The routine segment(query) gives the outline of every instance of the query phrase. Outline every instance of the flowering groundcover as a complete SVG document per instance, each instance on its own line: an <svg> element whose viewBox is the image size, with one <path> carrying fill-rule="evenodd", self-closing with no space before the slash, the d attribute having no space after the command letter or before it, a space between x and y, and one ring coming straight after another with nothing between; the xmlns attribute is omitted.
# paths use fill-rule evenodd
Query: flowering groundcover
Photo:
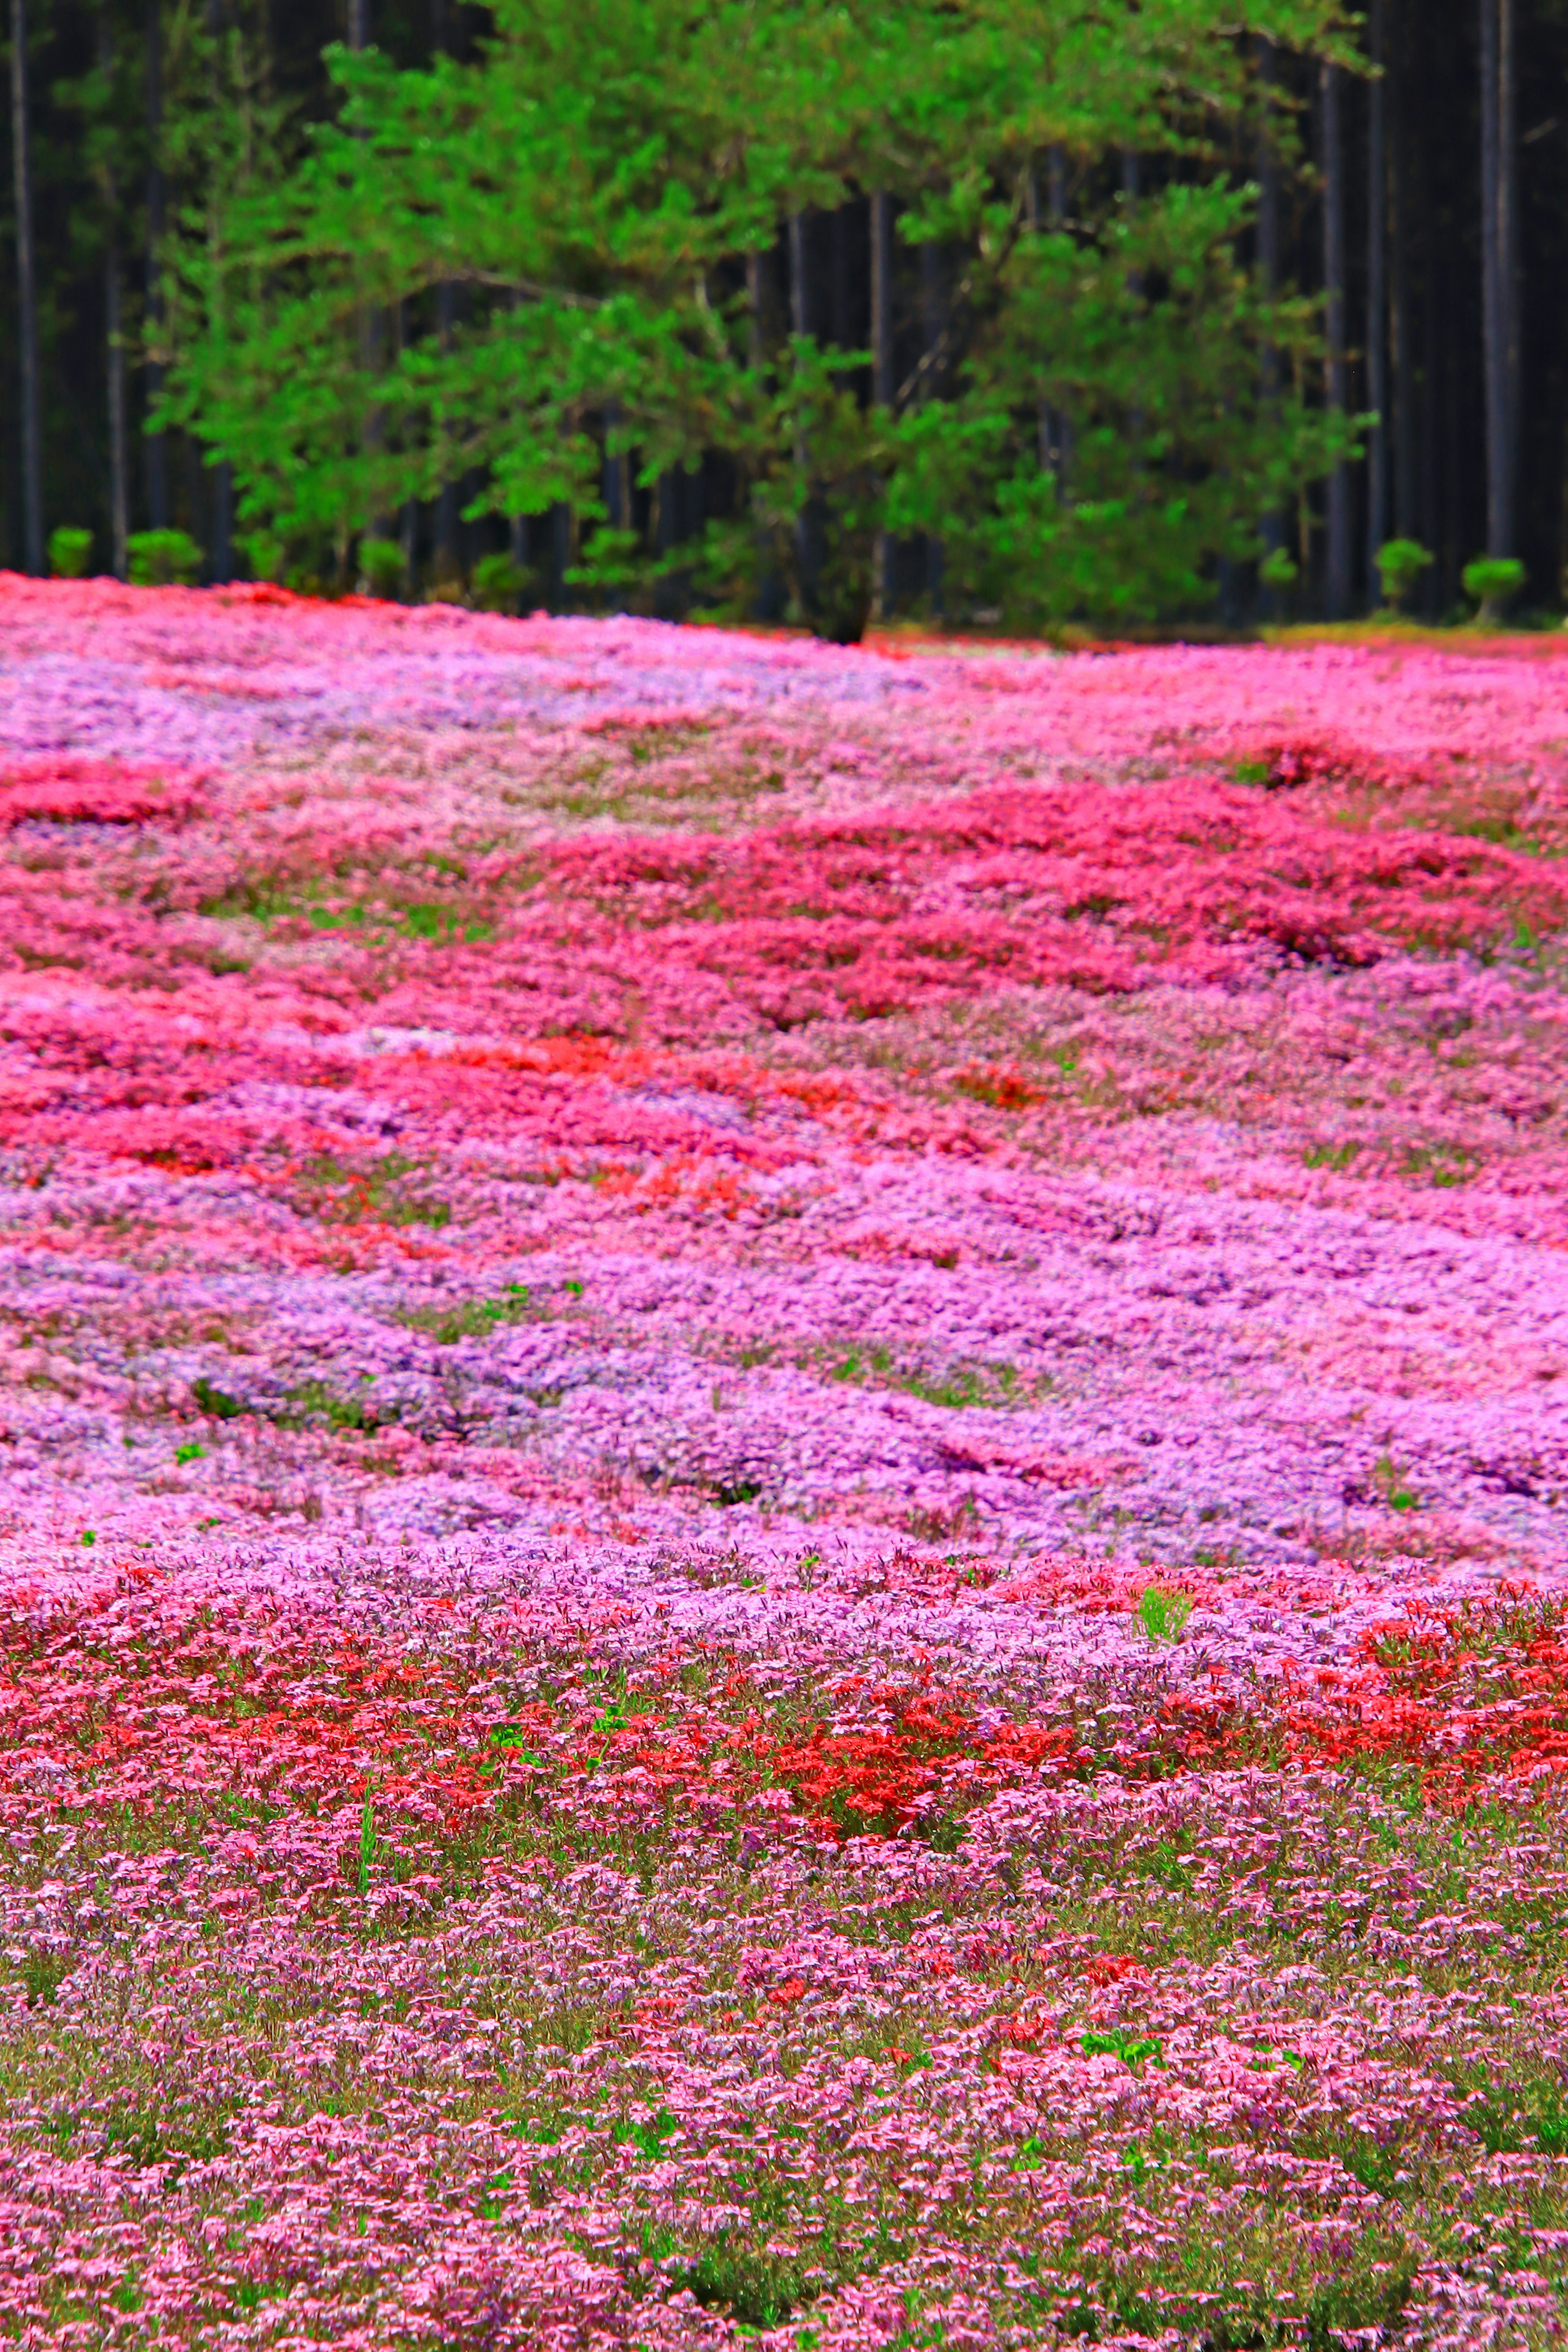
<svg viewBox="0 0 1568 2352"><path fill-rule="evenodd" d="M1562 2334L1568 2269L1564 1769L1568 1762L1568 1135L1565 1131L1568 655L1552 644L1125 651L860 650L657 626L0 581L0 1250L4 2101L0 2103L0 2338L29 2346L675 2347L1545 2345Z"/></svg>

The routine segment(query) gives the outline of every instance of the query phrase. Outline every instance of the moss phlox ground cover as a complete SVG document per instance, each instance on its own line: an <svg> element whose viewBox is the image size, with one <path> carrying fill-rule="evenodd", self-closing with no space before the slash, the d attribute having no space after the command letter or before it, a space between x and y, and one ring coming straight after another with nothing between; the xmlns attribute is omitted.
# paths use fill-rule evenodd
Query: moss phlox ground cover
<svg viewBox="0 0 1568 2352"><path fill-rule="evenodd" d="M1546 642L1107 650L819 644L664 626L0 579L0 2337L26 2346L875 2348L1044 2345L1542 2347L1560 2339L1568 2295L1564 1801L1568 1691L1564 652Z"/></svg>

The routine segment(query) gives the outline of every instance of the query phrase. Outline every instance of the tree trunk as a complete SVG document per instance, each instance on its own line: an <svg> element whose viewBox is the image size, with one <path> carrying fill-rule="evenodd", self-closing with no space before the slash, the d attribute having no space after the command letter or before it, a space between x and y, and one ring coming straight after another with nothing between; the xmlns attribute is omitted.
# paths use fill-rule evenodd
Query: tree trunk
<svg viewBox="0 0 1568 2352"><path fill-rule="evenodd" d="M791 333L802 338L811 332L805 217L800 211L789 215L788 227L789 282Z"/></svg>
<svg viewBox="0 0 1568 2352"><path fill-rule="evenodd" d="M121 581L127 577L129 514L126 380L119 251L111 227L105 253L105 290L110 455L110 498L112 572Z"/></svg>
<svg viewBox="0 0 1568 2352"><path fill-rule="evenodd" d="M921 290L923 355L927 363L922 382L922 401L931 401L942 397L943 372L939 357L945 323L946 296L942 250L937 244L929 240L921 247ZM927 588L931 619L939 622L942 614L943 582L943 550L941 539L933 534L927 539Z"/></svg>
<svg viewBox="0 0 1568 2352"><path fill-rule="evenodd" d="M17 262L18 328L21 406L21 462L24 557L26 571L37 577L45 570L36 279L27 82L26 0L12 0L12 119Z"/></svg>
<svg viewBox="0 0 1568 2352"><path fill-rule="evenodd" d="M836 209L830 219L832 339L837 349L853 349L858 340L854 330L850 243L853 206L843 205Z"/></svg>
<svg viewBox="0 0 1568 2352"><path fill-rule="evenodd" d="M434 572L438 592L449 594L462 576L458 484L447 480L439 487L435 502L434 530ZM458 308L456 289L452 281L443 279L437 288L438 348L443 358L451 352ZM431 0L432 48L437 57L450 50L450 29L446 0ZM351 6L368 8L369 0L351 0Z"/></svg>
<svg viewBox="0 0 1568 2352"><path fill-rule="evenodd" d="M1273 42L1265 36L1258 39L1258 71L1261 100L1258 157L1259 194L1256 233L1258 274L1263 296L1271 301L1278 292L1280 266L1280 168L1268 100L1275 75L1275 53ZM1265 345L1260 355L1260 388L1265 404L1271 404L1278 397L1280 383L1279 349L1270 342ZM1285 547L1285 523L1277 510L1262 517L1260 530L1267 554L1273 555ZM1273 588L1264 588L1261 606L1266 617L1276 616L1279 602Z"/></svg>
<svg viewBox="0 0 1568 2352"><path fill-rule="evenodd" d="M870 259L870 339L872 356L872 401L884 411L890 410L894 396L894 358L892 303L893 215L892 200L885 191L872 191L869 205ZM873 558L873 585L876 618L885 623L890 618L893 605L891 549L886 530L879 527Z"/></svg>
<svg viewBox="0 0 1568 2352"><path fill-rule="evenodd" d="M458 488L455 482L448 480L442 483L436 499L434 566L437 583L446 591L460 577L460 556L458 540ZM443 358L451 352L455 319L455 289L451 281L442 280L437 289L438 347Z"/></svg>
<svg viewBox="0 0 1568 2352"><path fill-rule="evenodd" d="M1369 433L1367 460L1367 579L1369 591L1375 594L1378 586L1377 554L1385 539L1388 507L1388 432L1386 233L1388 196L1385 0L1370 0L1368 17L1368 51L1374 76L1369 86L1367 222L1367 406L1375 417Z"/></svg>
<svg viewBox="0 0 1568 2352"><path fill-rule="evenodd" d="M1055 455L1055 439L1051 410L1048 402L1042 396L1037 404L1037 433L1038 467L1043 477L1052 472ZM1026 188L1026 217L1031 235L1039 236L1044 226L1038 170L1031 164Z"/></svg>
<svg viewBox="0 0 1568 2352"><path fill-rule="evenodd" d="M891 198L884 192L874 192L870 199L870 249L872 394L875 404L890 409L894 395L894 356L892 319L893 213Z"/></svg>
<svg viewBox="0 0 1568 2352"><path fill-rule="evenodd" d="M1323 271L1326 299L1327 405L1342 415L1347 406L1347 373L1345 355L1344 183L1341 116L1341 69L1326 62L1321 69L1323 192ZM1327 485L1326 610L1331 621L1347 617L1351 600L1351 547L1349 479L1342 463L1331 470Z"/></svg>
<svg viewBox="0 0 1568 2352"><path fill-rule="evenodd" d="M748 313L748 363L754 373L761 373L764 356L764 315L763 257L760 251L751 250L745 257Z"/></svg>
<svg viewBox="0 0 1568 2352"><path fill-rule="evenodd" d="M161 152L163 108L161 0L152 0L147 21L146 75L146 112L149 146L145 289L146 390L149 409L154 408L162 394L164 369L156 354L163 319L160 248L164 232L165 187ZM145 466L150 525L154 530L167 529L169 523L166 435L161 430L145 436Z"/></svg>
<svg viewBox="0 0 1568 2352"><path fill-rule="evenodd" d="M1258 158L1259 197L1257 222L1257 256L1259 278L1264 295L1272 300L1278 290L1280 268L1280 173L1278 149L1266 94L1274 82L1274 44L1263 37L1259 41L1258 77L1264 98ZM1277 350L1270 344L1263 352L1262 377L1266 394L1273 394L1279 389L1279 362Z"/></svg>
<svg viewBox="0 0 1568 2352"><path fill-rule="evenodd" d="M1483 372L1486 427L1487 551L1492 558L1514 555L1517 531L1517 462L1519 367L1519 320L1517 247L1518 168L1515 127L1515 52L1513 0L1480 0L1480 68L1483 308Z"/></svg>
<svg viewBox="0 0 1568 2352"><path fill-rule="evenodd" d="M1421 360L1418 425L1421 541L1436 557L1440 550L1442 529L1439 495L1438 385L1439 382L1439 312L1435 288L1440 239L1436 226L1430 165L1432 86L1430 44L1420 41L1407 45L1401 85L1409 92L1407 153L1410 163L1414 217L1419 231L1417 249L1421 295ZM1436 562L1423 576L1418 593L1421 609L1431 618L1439 606L1440 575Z"/></svg>
<svg viewBox="0 0 1568 2352"><path fill-rule="evenodd" d="M1047 161L1047 224L1052 233L1061 233L1067 226L1068 199L1067 155L1061 143L1056 142L1049 148ZM1072 428L1067 413L1054 410L1050 416L1053 464L1058 499L1065 505L1068 499L1072 446Z"/></svg>
<svg viewBox="0 0 1568 2352"><path fill-rule="evenodd" d="M789 215L787 228L791 333L802 339L812 332L813 310L808 265L806 216L797 210ZM809 499L802 507L795 528L799 601L804 615L809 615L816 604L817 572L814 520ZM798 474L805 478L809 464L809 452L803 436L795 441L795 460Z"/></svg>
<svg viewBox="0 0 1568 2352"><path fill-rule="evenodd" d="M1392 232L1392 300L1390 319L1393 356L1393 481L1395 526L1400 537L1412 539L1416 533L1417 430L1414 320L1411 277L1414 213L1409 147L1409 116L1402 77L1392 92L1389 193Z"/></svg>
<svg viewBox="0 0 1568 2352"><path fill-rule="evenodd" d="M233 488L231 466L222 459L212 470L213 488L213 543L209 552L209 573L215 583L226 583L232 577ZM222 69L217 44L225 26L225 0L207 0L206 19L207 33L215 45L212 93L215 110L221 107L223 96Z"/></svg>
<svg viewBox="0 0 1568 2352"><path fill-rule="evenodd" d="M1504 342L1504 383L1506 411L1504 504L1512 553L1517 541L1521 402L1521 285L1520 257L1520 183L1517 111L1518 79L1515 0L1500 0L1499 100L1499 237L1500 306Z"/></svg>
<svg viewBox="0 0 1568 2352"><path fill-rule="evenodd" d="M126 579L129 505L126 383L119 233L119 190L112 162L102 168L101 184L105 219L104 291L106 366L110 467L110 571L120 580ZM98 51L100 70L107 83L111 76L114 58L112 23L107 5L100 20Z"/></svg>

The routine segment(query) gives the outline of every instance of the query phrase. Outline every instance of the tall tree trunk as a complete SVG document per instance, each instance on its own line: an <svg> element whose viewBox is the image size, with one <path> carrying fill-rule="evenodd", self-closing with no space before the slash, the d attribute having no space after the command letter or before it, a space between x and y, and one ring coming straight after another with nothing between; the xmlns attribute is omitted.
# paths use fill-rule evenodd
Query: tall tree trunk
<svg viewBox="0 0 1568 2352"><path fill-rule="evenodd" d="M148 137L147 227L145 292L146 388L149 409L153 408L163 394L163 367L156 354L163 319L160 251L164 231L165 184L162 161L162 125L163 110L161 0L150 0L146 41L146 110ZM169 527L166 434L160 429L145 436L145 462L149 520L154 530Z"/></svg>
<svg viewBox="0 0 1568 2352"><path fill-rule="evenodd" d="M1048 151L1047 189L1048 226L1053 233L1060 233L1067 227L1068 182L1066 152L1061 142L1054 142ZM1052 457L1058 499L1065 504L1068 497L1071 465L1072 430L1068 415L1055 410L1050 415Z"/></svg>
<svg viewBox="0 0 1568 2352"><path fill-rule="evenodd" d="M807 234L805 215L799 211L790 214L788 220L789 286L791 333L802 338L811 332L811 310L806 245Z"/></svg>
<svg viewBox="0 0 1568 2352"><path fill-rule="evenodd" d="M1516 0L1500 0L1499 101L1499 256L1506 406L1506 442L1505 507L1510 541L1517 541L1522 384L1521 284L1520 238L1520 152L1517 116L1518 78Z"/></svg>
<svg viewBox="0 0 1568 2352"><path fill-rule="evenodd" d="M837 207L830 217L831 327L832 339L837 349L853 349L858 341L854 330L850 239L854 207L847 205Z"/></svg>
<svg viewBox="0 0 1568 2352"><path fill-rule="evenodd" d="M1268 97L1275 77L1274 44L1265 37L1258 37L1258 79L1262 100L1258 157L1259 195L1257 220L1257 263L1262 292L1270 301L1278 292L1280 271L1281 241L1280 174L1279 153ZM1271 343L1262 352L1261 378L1265 396L1274 396L1279 386L1279 353Z"/></svg>
<svg viewBox="0 0 1568 2352"><path fill-rule="evenodd" d="M366 376L374 379L382 373L386 338L386 319L381 309L368 304L360 310L357 326L359 364ZM347 17L348 47L353 53L362 53L371 46L373 38L372 0L349 0ZM373 457L384 444L384 420L380 409L373 404L368 409L365 423L365 444ZM368 535L379 540L391 539L395 526L393 514L384 508L365 518ZM209 0L210 5L221 5L221 0Z"/></svg>
<svg viewBox="0 0 1568 2352"><path fill-rule="evenodd" d="M446 590L459 578L461 567L458 537L458 489L456 482L447 479L440 486L436 498L434 566L437 582ZM451 352L456 314L455 288L450 280L442 280L437 289L438 348L444 358Z"/></svg>
<svg viewBox="0 0 1568 2352"><path fill-rule="evenodd" d="M1055 438L1051 408L1043 395L1037 403L1037 436L1038 467L1043 477L1052 472L1055 459ZM1026 220L1031 234L1040 235L1045 226L1038 170L1031 164L1026 186Z"/></svg>
<svg viewBox="0 0 1568 2352"><path fill-rule="evenodd" d="M1136 151L1123 150L1121 156L1121 183L1122 195L1130 211L1136 205L1142 193L1142 158ZM1144 282L1142 273L1134 270L1128 278L1129 287L1135 293L1142 293Z"/></svg>
<svg viewBox="0 0 1568 2352"><path fill-rule="evenodd" d="M939 357L945 323L946 292L943 256L941 247L930 239L921 246L921 297L923 355L927 364L922 381L922 401L939 400L943 392L943 373ZM942 541L932 533L927 539L927 589L931 619L939 622L942 616L943 551Z"/></svg>
<svg viewBox="0 0 1568 2352"><path fill-rule="evenodd" d="M12 115L17 265L18 328L21 408L21 473L24 561L27 572L39 577L45 570L36 281L26 47L27 34L25 0L11 0Z"/></svg>
<svg viewBox="0 0 1568 2352"><path fill-rule="evenodd" d="M1374 74L1369 88L1367 218L1367 314L1366 335L1367 406L1375 418L1369 431L1367 459L1367 580L1370 592L1378 584L1377 554L1385 539L1388 510L1387 248L1387 47L1385 37L1385 0L1370 0L1368 17L1368 55Z"/></svg>
<svg viewBox="0 0 1568 2352"><path fill-rule="evenodd" d="M1341 69L1326 62L1321 69L1323 200L1323 273L1326 299L1327 404L1330 409L1342 415L1346 411L1344 184L1341 107ZM1348 471L1342 463L1333 468L1328 479L1325 603L1330 620L1346 618L1351 602L1351 520Z"/></svg>
<svg viewBox="0 0 1568 2352"><path fill-rule="evenodd" d="M1256 234L1258 274L1263 296L1271 301L1278 292L1280 270L1280 167L1268 97L1276 73L1275 45L1265 36L1258 37L1258 72L1261 102L1258 157L1259 195ZM1266 343L1260 356L1260 388L1265 406L1271 406L1280 389L1279 356L1276 345ZM1262 517L1260 530L1267 554L1274 555L1285 547L1285 522L1278 509ZM1275 616L1279 600L1272 588L1264 588L1261 606L1266 617Z"/></svg>
<svg viewBox="0 0 1568 2352"><path fill-rule="evenodd" d="M1516 68L1513 0L1480 0L1480 68L1483 305L1483 373L1486 425L1487 552L1496 558L1514 555L1517 529L1517 461L1519 380L1518 158L1515 116Z"/></svg>
<svg viewBox="0 0 1568 2352"><path fill-rule="evenodd" d="M1419 41L1407 45L1401 81L1410 95L1407 115L1413 213L1419 232L1416 251L1420 277L1421 361L1418 422L1421 542L1436 556L1440 552L1442 531L1439 490L1438 386L1439 383L1439 310L1436 292L1439 238L1435 218L1430 165L1432 79L1429 43ZM1436 562L1423 576L1418 592L1421 608L1431 617L1438 610L1441 596L1439 570Z"/></svg>
<svg viewBox="0 0 1568 2352"><path fill-rule="evenodd" d="M213 527L209 562L210 577L217 583L226 583L232 578L233 488L232 468L226 459L219 461L212 470L213 492ZM214 46L212 93L215 110L222 105L223 79L219 41L226 26L225 0L207 0L206 28ZM216 226L215 219L213 233L216 244Z"/></svg>
<svg viewBox="0 0 1568 2352"><path fill-rule="evenodd" d="M813 331L813 310L808 263L806 215L797 210L788 216L787 229L791 335L804 338ZM809 614L816 602L816 572L815 533L809 502L804 504L795 526L796 558L800 602L805 613ZM797 471L804 478L810 459L804 436L796 441L795 456Z"/></svg>
<svg viewBox="0 0 1568 2352"><path fill-rule="evenodd" d="M458 484L449 479L441 484L435 501L433 560L436 581L441 593L448 593L460 579L462 571ZM444 358L451 352L457 315L457 289L451 280L442 279L437 289L438 349ZM438 57L450 49L450 26L446 0L431 0L432 48ZM369 0L351 0L351 5L368 9Z"/></svg>
<svg viewBox="0 0 1568 2352"><path fill-rule="evenodd" d="M127 406L119 227L119 189L112 161L103 165L101 179L105 222L104 283L106 373L110 463L110 571L120 580L126 579L129 511ZM112 21L107 1L100 19L98 47L99 68L107 84L111 77L114 60Z"/></svg>
<svg viewBox="0 0 1568 2352"><path fill-rule="evenodd" d="M745 257L748 319L748 363L754 372L761 373L764 356L764 307L763 257L760 251L751 250Z"/></svg>
<svg viewBox="0 0 1568 2352"><path fill-rule="evenodd" d="M871 393L874 404L887 412L891 410L895 391L892 295L893 229L893 202L886 191L873 191L869 199ZM893 606L892 549L886 530L879 527L873 558L874 615L884 623L890 619Z"/></svg>
<svg viewBox="0 0 1568 2352"><path fill-rule="evenodd" d="M1390 189L1393 271L1390 322L1393 356L1393 479L1395 524L1400 537L1415 537L1417 527L1416 494L1417 457L1415 341L1411 272L1414 220L1409 152L1409 118L1402 80L1393 93Z"/></svg>
<svg viewBox="0 0 1568 2352"><path fill-rule="evenodd" d="M893 209L891 198L884 192L873 192L870 200L870 333L872 358L872 397L875 404L889 410L895 395L892 297L893 238Z"/></svg>
<svg viewBox="0 0 1568 2352"><path fill-rule="evenodd" d="M126 378L120 258L111 219L105 254L105 293L110 456L110 499L112 572L121 581L127 577L129 514Z"/></svg>

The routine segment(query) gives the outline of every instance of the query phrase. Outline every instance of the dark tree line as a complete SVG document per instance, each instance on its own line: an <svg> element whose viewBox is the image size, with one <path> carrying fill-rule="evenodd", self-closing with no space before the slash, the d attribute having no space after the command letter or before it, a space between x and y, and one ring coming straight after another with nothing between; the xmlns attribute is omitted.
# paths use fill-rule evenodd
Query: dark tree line
<svg viewBox="0 0 1568 2352"><path fill-rule="evenodd" d="M1231 622L1265 608L1344 617L1378 602L1378 552L1390 539L1418 543L1433 560L1412 576L1412 606L1437 616L1458 607L1464 567L1479 554L1521 560L1534 607L1562 602L1568 545L1568 0L1369 0L1365 17L1342 20L1359 64L1250 32L1234 36L1256 90L1281 101L1273 116L1248 99L1210 140L1209 168L1258 189L1237 250L1264 288L1314 297L1321 348L1263 349L1258 369L1314 409L1360 419L1353 454L1305 473L1258 523L1269 562L1215 555L1217 602ZM37 572L59 526L91 532L94 567L124 572L137 534L177 529L202 549L205 578L244 570L261 492L197 394L163 404L182 379L182 337L216 331L190 305L191 258L233 233L211 191L247 173L284 175L310 152L310 127L341 118L344 84L322 54L333 42L410 71L479 58L493 21L485 9L419 0L290 0L182 6L11 0L10 218L13 261L0 301L7 367L0 380L0 562ZM919 420L957 398L989 330L972 261L990 232L951 219L943 234L906 236L919 195L868 184L870 169L817 159L768 221L733 267L715 265L712 299L742 320L737 362L757 376L792 336L869 362L836 380L868 411L900 409L909 494L876 519L873 593L889 606L942 608L956 535L920 525ZM351 526L322 509L316 575L351 585L357 541L401 549L404 583L452 583L504 550L558 603L593 593L574 496L515 490L486 514L480 457L441 479L410 474L406 496L376 487ZM682 445L659 469L612 397L587 392L569 414L594 446L601 595L616 550L670 572L671 551L732 505L737 458ZM1100 155L1053 141L1030 163L1014 208L1016 232L1049 242L1086 218L1121 219L1192 173L1184 155L1123 146ZM447 273L384 301L356 299L357 363L368 383L420 347L448 362L494 326L496 299L458 251ZM1091 432L1064 397L1034 402L1037 474L1067 499L1087 476ZM787 524L805 585L827 562L837 510L817 467ZM400 428L390 399L364 415L359 450L366 482L383 482ZM776 564L757 591L758 609L784 609ZM1140 299L1165 264L1125 271ZM826 394L795 440L825 435ZM1050 311L1018 310L1047 339Z"/></svg>

